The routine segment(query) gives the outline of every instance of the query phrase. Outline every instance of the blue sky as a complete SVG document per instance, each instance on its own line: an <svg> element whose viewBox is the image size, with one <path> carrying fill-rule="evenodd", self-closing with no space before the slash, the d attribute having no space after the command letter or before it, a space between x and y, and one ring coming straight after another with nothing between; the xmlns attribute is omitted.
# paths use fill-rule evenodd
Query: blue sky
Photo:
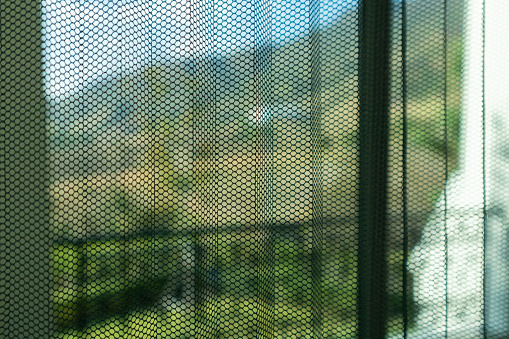
<svg viewBox="0 0 509 339"><path fill-rule="evenodd" d="M263 29L270 34L273 44L281 44L307 32L309 28L309 0L288 0L266 1L272 8L273 18L271 26L253 25L255 14L261 5L253 0L223 0L193 1L193 8L190 0L155 0L93 1L43 0L43 9L44 44L46 92L49 96L54 98L76 90L92 80L109 75L113 76L159 60L171 60L187 58L192 54L201 53L219 53L224 54L240 48L248 48L255 43L254 37ZM342 13L356 7L357 0L320 0L321 13L320 22L322 26L337 20Z"/></svg>

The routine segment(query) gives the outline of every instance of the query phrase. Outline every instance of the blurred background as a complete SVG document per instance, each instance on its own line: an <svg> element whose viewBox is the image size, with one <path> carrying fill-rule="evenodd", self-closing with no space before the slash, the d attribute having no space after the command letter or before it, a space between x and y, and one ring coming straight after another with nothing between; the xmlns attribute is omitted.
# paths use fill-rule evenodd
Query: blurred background
<svg viewBox="0 0 509 339"><path fill-rule="evenodd" d="M321 212L321 304L324 338L355 338L358 328L357 310L359 179L358 101L359 67L358 4L357 0L321 1L319 14L310 15L310 2L297 0L247 2L238 0L209 1L84 1L44 0L43 5L44 76L51 175L51 314L56 338L137 338L148 337L193 338L199 335L212 338L252 338L273 324L276 338L311 338L313 326L316 245L313 238L318 207ZM412 274L405 265L450 175L458 168L463 56L463 2L430 0L407 0L405 16L402 1L394 1L392 10L390 122L387 255L389 315L386 332L401 338L404 326L414 327L415 308ZM320 89L313 87L318 74Z"/></svg>

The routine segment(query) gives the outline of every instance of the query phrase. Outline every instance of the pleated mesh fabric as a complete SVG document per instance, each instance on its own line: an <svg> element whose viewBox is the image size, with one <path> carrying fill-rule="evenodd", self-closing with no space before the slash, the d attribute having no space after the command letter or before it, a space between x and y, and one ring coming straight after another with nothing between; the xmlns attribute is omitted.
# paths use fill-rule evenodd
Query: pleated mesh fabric
<svg viewBox="0 0 509 339"><path fill-rule="evenodd" d="M400 0L252 0L81 0L0 0L1 49L0 92L1 159L0 262L0 338L465 338L501 338L509 336L508 242L506 208L507 109L504 57L503 16L509 9L499 0Z"/></svg>

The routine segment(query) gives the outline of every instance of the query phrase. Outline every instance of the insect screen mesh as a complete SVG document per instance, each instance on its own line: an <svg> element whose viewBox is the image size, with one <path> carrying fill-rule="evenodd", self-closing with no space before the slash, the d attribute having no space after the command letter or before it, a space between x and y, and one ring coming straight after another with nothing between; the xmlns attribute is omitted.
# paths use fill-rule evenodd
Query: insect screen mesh
<svg viewBox="0 0 509 339"><path fill-rule="evenodd" d="M506 140L504 57L502 39L504 5L501 1L425 0L382 1L332 0L201 0L43 1L0 0L1 47L0 110L2 133L0 237L0 337L17 338L470 338L507 336L509 292L504 286L508 267L505 224L504 163Z"/></svg>

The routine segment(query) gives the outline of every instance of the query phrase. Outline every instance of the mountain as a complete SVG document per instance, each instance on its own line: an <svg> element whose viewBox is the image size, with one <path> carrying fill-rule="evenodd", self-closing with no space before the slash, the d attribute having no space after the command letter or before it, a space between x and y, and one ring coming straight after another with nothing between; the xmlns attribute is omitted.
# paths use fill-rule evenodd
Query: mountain
<svg viewBox="0 0 509 339"><path fill-rule="evenodd" d="M90 201L104 200L118 189L133 200L133 210L145 211L152 206L165 210L182 209L195 213L185 204L201 204L186 195L182 182L207 182L214 171L216 179L227 183L238 204L229 199L220 202L232 214L223 221L227 224L251 220L250 204L257 198L246 186L258 187L253 173L247 168L263 169L270 158L277 187L274 192L274 202L284 213L278 217L282 221L299 221L309 218L311 193L311 106L312 74L319 70L321 85L321 108L324 151L324 207L329 217L349 217L357 214L358 148L358 55L357 12L351 10L320 30L320 54L313 54L311 34L305 34L279 45L240 49L229 54L205 55L173 62L161 62L138 69L131 65L122 76L91 81L80 90L50 101L50 146L55 201L66 201L67 206L56 207L66 215L62 219L73 223L72 210L79 209L84 213L92 207L72 207L84 199L78 188L91 187L102 192ZM447 140L442 121L445 84L444 67L453 61L437 57L447 52L443 48L443 33L438 10L435 15L430 9L441 6L440 1L409 1L407 60L408 122L409 196L412 213L425 215L443 186L444 177L436 173L446 167L445 151L453 160L458 132L450 128ZM393 38L392 76L394 99L401 96L401 41ZM396 190L401 167L399 155L402 151L398 131L392 133L391 156L397 165L392 168L390 183ZM461 58L458 30L447 37L456 47L456 59ZM400 103L392 102L394 121L400 121L402 108ZM401 196L390 191L391 203L396 207L401 204ZM157 199L149 182L155 182L162 193ZM451 121L459 121L459 108L454 106ZM430 160L435 164L431 171L422 166ZM428 9L429 17L416 15L423 8ZM395 20L396 33L400 24Z"/></svg>

